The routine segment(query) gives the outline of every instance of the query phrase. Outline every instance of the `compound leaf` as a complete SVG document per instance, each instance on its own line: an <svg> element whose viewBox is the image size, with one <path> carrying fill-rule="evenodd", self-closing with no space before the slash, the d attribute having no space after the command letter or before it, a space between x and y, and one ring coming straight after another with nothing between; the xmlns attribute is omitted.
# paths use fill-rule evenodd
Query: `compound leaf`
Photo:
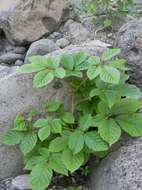
<svg viewBox="0 0 142 190"><path fill-rule="evenodd" d="M84 162L84 156L83 152L81 152L77 154L74 155L71 151L72 150L67 149L63 151L62 158L63 162L68 170L71 172L73 172L77 170Z"/></svg>
<svg viewBox="0 0 142 190"><path fill-rule="evenodd" d="M31 188L35 190L45 190L45 187L46 189L49 185L51 181L53 174L52 170L49 166L49 165L45 163L41 163L41 164L36 165L33 169L29 177L29 183Z"/></svg>

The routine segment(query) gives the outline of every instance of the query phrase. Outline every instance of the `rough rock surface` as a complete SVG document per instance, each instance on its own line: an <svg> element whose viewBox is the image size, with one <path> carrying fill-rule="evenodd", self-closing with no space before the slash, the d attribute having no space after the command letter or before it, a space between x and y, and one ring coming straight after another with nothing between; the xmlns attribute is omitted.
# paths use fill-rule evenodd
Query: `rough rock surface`
<svg viewBox="0 0 142 190"><path fill-rule="evenodd" d="M10 72L10 68L4 67L7 71L7 76L5 70L5 75L0 78L0 103L1 107L0 112L0 126L1 136L5 133L12 124L13 119L17 112L21 113L27 112L33 107L40 108L42 103L50 99L63 99L65 103L65 106L69 106L67 102L69 97L68 89L68 85L66 83L62 83L58 80L49 85L45 88L40 89L36 89L32 87L32 75L22 75L17 74L14 68L12 72ZM16 147L13 148L3 145L1 141L0 142L0 178L2 178L16 175L21 173L22 169L22 160L21 155ZM52 55L57 55L62 53L65 51L72 53L79 52L77 51L84 50L93 55L98 55L106 49L108 45L98 41L94 41L86 44L82 44L77 46L71 46L62 50L58 50L52 53Z"/></svg>
<svg viewBox="0 0 142 190"><path fill-rule="evenodd" d="M90 32L88 31L86 27L85 27L80 23L74 21L70 19L70 20L67 21L61 30L72 44L76 44L82 42L83 42L90 38L91 36Z"/></svg>
<svg viewBox="0 0 142 190"><path fill-rule="evenodd" d="M67 15L68 13L65 0L30 0L24 1L26 0L20 0L16 4L11 11L9 11L9 7L7 7L7 12L1 12L0 10L0 28L2 28L8 40L12 43L21 44L25 44L30 43L37 40L43 36L51 33L56 30L63 20L64 22L66 18L67 20ZM11 4L11 2L8 3Z"/></svg>
<svg viewBox="0 0 142 190"><path fill-rule="evenodd" d="M33 42L29 48L29 50L28 50L26 55L25 60L24 62L26 63L28 62L28 58L31 56L36 55L44 55L56 50L59 49L57 45L51 40L47 39L43 39Z"/></svg>
<svg viewBox="0 0 142 190"><path fill-rule="evenodd" d="M131 68L131 82L135 84L140 88L142 89L142 19L135 19L125 24L120 28L117 38L117 45L122 51L122 56L127 59L129 64Z"/></svg>
<svg viewBox="0 0 142 190"><path fill-rule="evenodd" d="M103 160L99 165L97 170L95 169L93 174L91 177L91 184L92 190L141 190L142 188L142 150L142 138L138 139L130 139L126 142L126 138L122 146L117 150L109 154L108 157Z"/></svg>
<svg viewBox="0 0 142 190"><path fill-rule="evenodd" d="M66 38L62 38L56 41L56 45L61 48L64 48L70 44L69 40L66 39Z"/></svg>

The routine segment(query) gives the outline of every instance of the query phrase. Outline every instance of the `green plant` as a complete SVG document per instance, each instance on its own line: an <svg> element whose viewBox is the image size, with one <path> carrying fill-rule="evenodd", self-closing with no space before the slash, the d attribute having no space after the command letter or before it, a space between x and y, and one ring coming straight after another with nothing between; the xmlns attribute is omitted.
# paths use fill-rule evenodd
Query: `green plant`
<svg viewBox="0 0 142 190"><path fill-rule="evenodd" d="M130 14L130 10L134 5L134 4L133 0L91 0L87 3L85 0L84 4L86 7L87 12L90 16L91 15L97 16L97 20L98 19L98 16L105 15L100 19L103 21L103 26L106 27L110 27L116 22L116 18L117 20L123 18L127 15Z"/></svg>
<svg viewBox="0 0 142 190"><path fill-rule="evenodd" d="M32 170L29 179L29 185L34 190L43 190L48 187L52 179L53 175L59 174L68 176L71 173L79 169L81 166L86 164L91 155L97 156L101 157L106 154L111 146L119 140L122 132L126 132L133 137L137 137L142 136L142 114L138 112L141 105L140 99L142 94L136 86L126 83L129 77L126 73L128 69L125 60L116 58L120 51L119 49L107 49L100 57L96 56L88 56L85 52L81 52L71 55L65 53L62 56L52 57L35 56L30 59L30 64L24 65L18 69L18 73L29 73L36 72L36 73L33 79L33 85L37 88L43 87L52 82L55 78L62 79L70 78L70 85L71 97L68 103L70 106L70 110L66 111L64 104L61 100L49 100L45 105L45 112L47 113L47 117L41 118L35 121L34 117L38 114L36 110L32 110L25 118L22 114L18 113L14 121L14 126L4 135L3 142L8 145L14 145L19 144L21 150L25 158L25 170Z"/></svg>

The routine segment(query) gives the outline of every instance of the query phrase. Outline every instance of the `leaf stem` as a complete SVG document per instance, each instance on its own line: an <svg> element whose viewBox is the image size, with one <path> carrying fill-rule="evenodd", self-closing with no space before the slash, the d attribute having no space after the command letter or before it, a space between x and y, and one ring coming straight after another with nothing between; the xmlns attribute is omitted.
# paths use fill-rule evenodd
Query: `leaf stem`
<svg viewBox="0 0 142 190"><path fill-rule="evenodd" d="M88 78L85 78L80 84L76 90L73 92L75 93L79 90L82 85L86 82Z"/></svg>
<svg viewBox="0 0 142 190"><path fill-rule="evenodd" d="M77 102L75 105L76 106L79 104L88 100L90 100L90 97L87 97Z"/></svg>

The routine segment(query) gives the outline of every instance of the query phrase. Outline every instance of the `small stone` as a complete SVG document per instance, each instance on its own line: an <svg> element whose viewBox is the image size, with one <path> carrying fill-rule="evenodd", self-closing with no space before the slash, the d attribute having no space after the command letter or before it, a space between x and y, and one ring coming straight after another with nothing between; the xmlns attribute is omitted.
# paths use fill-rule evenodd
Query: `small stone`
<svg viewBox="0 0 142 190"><path fill-rule="evenodd" d="M56 45L60 47L60 48L64 48L70 44L70 43L66 38L62 38L58 40L57 39Z"/></svg>
<svg viewBox="0 0 142 190"><path fill-rule="evenodd" d="M24 47L14 47L12 52L16 53L17 54L24 54L26 52L26 48Z"/></svg>
<svg viewBox="0 0 142 190"><path fill-rule="evenodd" d="M68 20L65 24L63 30L67 35L69 40L70 40L72 44L74 44L86 41L91 35L89 31L80 23L76 22L72 20Z"/></svg>
<svg viewBox="0 0 142 190"><path fill-rule="evenodd" d="M51 34L50 37L53 38L57 38L61 36L62 34L58 32L55 32Z"/></svg>
<svg viewBox="0 0 142 190"><path fill-rule="evenodd" d="M15 63L15 62L18 58L18 60L23 60L24 59L24 55L23 54L19 54L13 53L9 52L11 53L7 53L0 56L0 63L12 64Z"/></svg>
<svg viewBox="0 0 142 190"><path fill-rule="evenodd" d="M113 37L113 35L114 34L110 33L106 36L109 38Z"/></svg>
<svg viewBox="0 0 142 190"><path fill-rule="evenodd" d="M21 60L16 60L15 65L16 66L21 66L25 63Z"/></svg>
<svg viewBox="0 0 142 190"><path fill-rule="evenodd" d="M28 175L21 175L17 177L12 180L12 187L19 190L30 190L29 186L27 182L28 178Z"/></svg>

